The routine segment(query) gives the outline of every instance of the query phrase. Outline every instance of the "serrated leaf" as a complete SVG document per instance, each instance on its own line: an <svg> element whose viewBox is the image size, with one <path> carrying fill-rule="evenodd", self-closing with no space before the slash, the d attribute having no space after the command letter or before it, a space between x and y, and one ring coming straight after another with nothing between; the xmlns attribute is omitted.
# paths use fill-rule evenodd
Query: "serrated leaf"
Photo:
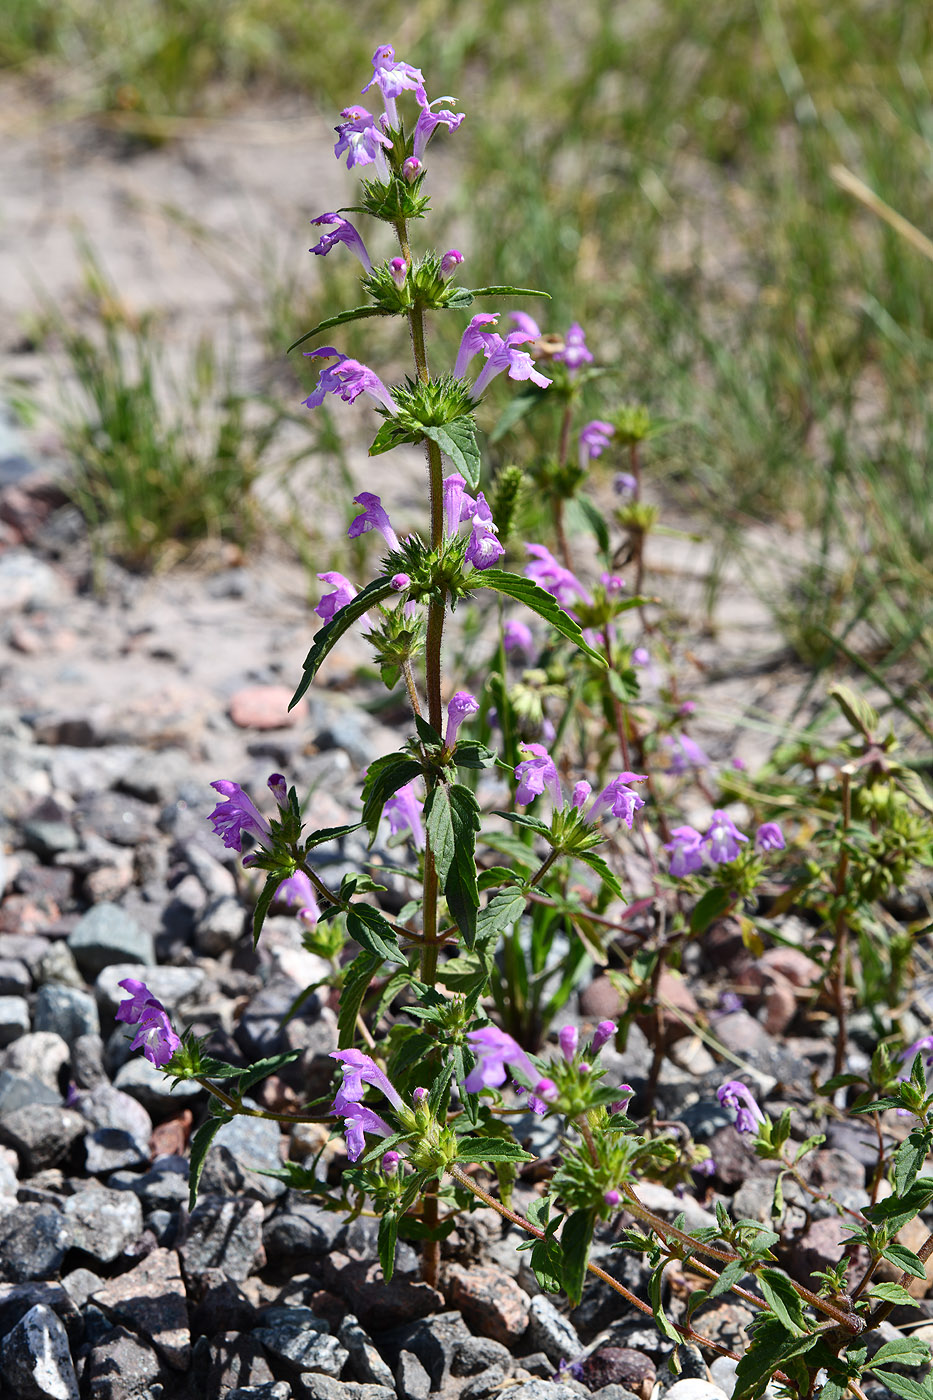
<svg viewBox="0 0 933 1400"><path fill-rule="evenodd" d="M744 1277L746 1272L744 1263L739 1259L726 1265L720 1274L718 1279L709 1289L709 1298L713 1299L728 1291Z"/></svg>
<svg viewBox="0 0 933 1400"><path fill-rule="evenodd" d="M931 1133L922 1129L914 1129L896 1151L893 1160L895 1195L903 1195L916 1178L922 1166L930 1147Z"/></svg>
<svg viewBox="0 0 933 1400"><path fill-rule="evenodd" d="M298 1048L265 1058L256 1062L244 1071L238 1085L239 1094L244 1095L253 1085L272 1074L282 1067L298 1058L304 1053L302 1048Z"/></svg>
<svg viewBox="0 0 933 1400"><path fill-rule="evenodd" d="M690 921L691 933L698 934L705 932L716 919L721 918L734 902L731 893L722 887L716 886L704 893L693 910Z"/></svg>
<svg viewBox="0 0 933 1400"><path fill-rule="evenodd" d="M894 1372L872 1369L875 1376L880 1380L895 1394L906 1400L933 1400L933 1383L929 1377L922 1382L918 1382Z"/></svg>
<svg viewBox="0 0 933 1400"><path fill-rule="evenodd" d="M371 763L368 767L362 793L363 803L362 824L366 826L372 840L374 841L386 801L402 787L420 775L422 771L421 763L409 755L400 752L382 756Z"/></svg>
<svg viewBox="0 0 933 1400"><path fill-rule="evenodd" d="M550 827L539 818L526 814L496 810L493 814L515 825L520 825L545 835L550 835Z"/></svg>
<svg viewBox="0 0 933 1400"><path fill-rule="evenodd" d="M648 1288L653 1318L659 1330L666 1337L676 1343L681 1342L681 1337L667 1317L663 1307L661 1296L661 1288L664 1269L669 1261L665 1259L654 1269L650 1277Z"/></svg>
<svg viewBox="0 0 933 1400"><path fill-rule="evenodd" d="M804 1317L800 1298L788 1276L775 1269L766 1268L757 1271L755 1277L769 1305L791 1335L800 1336L804 1330Z"/></svg>
<svg viewBox="0 0 933 1400"><path fill-rule="evenodd" d="M372 304L343 311L325 319L311 330L300 337L288 347L287 354L313 337L337 326L356 320L376 316L384 316L394 314Z"/></svg>
<svg viewBox="0 0 933 1400"><path fill-rule="evenodd" d="M375 952L364 950L349 964L340 994L337 1022L338 1026L338 1048L345 1049L352 1046L357 1034L357 1017L372 979L382 964L382 958Z"/></svg>
<svg viewBox="0 0 933 1400"><path fill-rule="evenodd" d="M285 877L281 872L273 871L268 874L254 910L252 924L254 949L258 943L261 934L262 928L279 886Z"/></svg>
<svg viewBox="0 0 933 1400"><path fill-rule="evenodd" d="M586 643L579 625L559 606L554 598L532 580L520 575L497 569L476 570L471 577L471 585L489 588L522 603L546 621L552 627L602 667L606 666L606 658Z"/></svg>
<svg viewBox="0 0 933 1400"><path fill-rule="evenodd" d="M418 736L424 746L428 748L439 748L443 746L442 736L420 715L414 715L414 722Z"/></svg>
<svg viewBox="0 0 933 1400"><path fill-rule="evenodd" d="M311 849L328 842L341 839L359 829L363 823L359 822L337 827L320 829L305 838L304 844L306 849Z"/></svg>
<svg viewBox="0 0 933 1400"><path fill-rule="evenodd" d="M839 1088L851 1086L853 1084L863 1082L863 1075L846 1073L834 1076L817 1088L817 1092L822 1096L827 1096L835 1093Z"/></svg>
<svg viewBox="0 0 933 1400"><path fill-rule="evenodd" d="M539 1240L534 1243L530 1256L532 1268L539 1285L545 1293L558 1294L561 1290L562 1257L557 1241L550 1239L545 1241Z"/></svg>
<svg viewBox="0 0 933 1400"><path fill-rule="evenodd" d="M563 1286L573 1306L577 1306L581 1298L595 1219L593 1212L581 1209L575 1211L567 1218L561 1231L560 1239L563 1273Z"/></svg>
<svg viewBox="0 0 933 1400"><path fill-rule="evenodd" d="M347 913L347 934L364 949L386 961L407 966L407 961L398 944L394 930L382 914L371 906L360 904L353 906Z"/></svg>
<svg viewBox="0 0 933 1400"><path fill-rule="evenodd" d="M611 691L622 704L626 705L636 701L640 698L640 686L637 673L633 667L620 671L610 668L607 672L606 678Z"/></svg>
<svg viewBox="0 0 933 1400"><path fill-rule="evenodd" d="M476 439L476 428L472 415L463 415L441 426L423 426L424 436L433 441L449 459L457 472L463 475L469 492L474 492L478 489L480 480L481 458Z"/></svg>
<svg viewBox="0 0 933 1400"><path fill-rule="evenodd" d="M394 595L387 579L381 578L373 581L345 605L336 612L331 620L318 630L303 665L303 676L289 704L289 709L293 708L306 692L324 659L343 634L370 608Z"/></svg>
<svg viewBox="0 0 933 1400"><path fill-rule="evenodd" d="M869 1364L869 1370L886 1362L895 1362L900 1365L915 1366L927 1364L930 1360L930 1348L927 1343L914 1337L898 1337L886 1343L877 1351Z"/></svg>
<svg viewBox="0 0 933 1400"><path fill-rule="evenodd" d="M509 400L489 438L490 443L494 445L513 427L531 412L535 408L545 401L546 391L535 386L518 393Z"/></svg>
<svg viewBox="0 0 933 1400"><path fill-rule="evenodd" d="M893 1108L902 1106L900 1096L889 1095L879 1099L875 1100L868 1104L849 1110L854 1114L862 1114L873 1112L883 1111L889 1108Z"/></svg>
<svg viewBox="0 0 933 1400"><path fill-rule="evenodd" d="M464 1138L457 1143L456 1162L521 1162L534 1160L534 1155L526 1152L516 1144L502 1138Z"/></svg>
<svg viewBox="0 0 933 1400"><path fill-rule="evenodd" d="M456 766L471 769L483 769L493 765L498 761L495 753L479 741L473 740L464 740L459 742L454 749L452 761Z"/></svg>
<svg viewBox="0 0 933 1400"><path fill-rule="evenodd" d="M378 1230L378 1254L384 1278L386 1283L390 1282L394 1271L395 1257L398 1232L398 1217L394 1210L388 1210L380 1219Z"/></svg>
<svg viewBox="0 0 933 1400"><path fill-rule="evenodd" d="M752 1400L763 1393L775 1371L786 1361L803 1354L815 1346L820 1339L818 1334L811 1334L800 1337L790 1337L776 1317L764 1317L755 1327L752 1343L739 1361L736 1371L736 1388L732 1400Z"/></svg>
<svg viewBox="0 0 933 1400"><path fill-rule="evenodd" d="M198 1187L207 1153L220 1127L231 1120L231 1114L224 1114L223 1116L211 1117L197 1130L191 1140L189 1170L189 1211L193 1211L196 1204Z"/></svg>
<svg viewBox="0 0 933 1400"><path fill-rule="evenodd" d="M851 725L867 739L874 735L880 723L880 716L864 698L847 686L840 683L829 688L829 696L834 699Z"/></svg>
<svg viewBox="0 0 933 1400"><path fill-rule="evenodd" d="M872 1286L870 1292L871 1296L887 1302L917 1307L917 1302L904 1287L891 1281L890 1283L882 1283Z"/></svg>
<svg viewBox="0 0 933 1400"><path fill-rule="evenodd" d="M894 783L900 788L918 805L928 812L933 813L933 800L922 779L918 773L902 767L898 769L894 775Z"/></svg>
<svg viewBox="0 0 933 1400"><path fill-rule="evenodd" d="M917 1255L905 1246L896 1242L888 1245L882 1252L882 1257L893 1263L902 1270L920 1279L926 1279L926 1268Z"/></svg>
<svg viewBox="0 0 933 1400"><path fill-rule="evenodd" d="M468 307L472 304L474 294L471 290L463 287L458 287L449 290L445 298L444 303L445 309L464 309Z"/></svg>
<svg viewBox="0 0 933 1400"><path fill-rule="evenodd" d="M478 938L485 938L497 935L514 924L524 911L526 903L526 895L518 889L509 889L496 894L477 915L476 928Z"/></svg>
<svg viewBox="0 0 933 1400"><path fill-rule="evenodd" d="M610 545L610 537L605 515L587 496L579 496L575 498L576 504L582 513L594 535L598 550L604 554L608 554Z"/></svg>
<svg viewBox="0 0 933 1400"><path fill-rule="evenodd" d="M622 888L618 880L611 870L604 858L597 853L592 851L585 852L575 852L574 857L582 862L598 874L604 883L616 897L621 898L625 897Z"/></svg>
<svg viewBox="0 0 933 1400"><path fill-rule="evenodd" d="M430 840L439 879L452 916L461 932L468 948L472 948L476 937L479 898L476 881L475 836L480 827L480 813L474 794L463 785L439 783L430 793L424 809L425 828Z"/></svg>
<svg viewBox="0 0 933 1400"><path fill-rule="evenodd" d="M896 1235L900 1229L933 1199L933 1178L925 1177L917 1180L903 1196L892 1196L863 1209L863 1214L873 1223L887 1222L890 1235Z"/></svg>
<svg viewBox="0 0 933 1400"><path fill-rule="evenodd" d="M550 295L546 292L536 289L520 288L512 286L486 286L488 287L470 289L473 297L506 296L528 295L550 300Z"/></svg>

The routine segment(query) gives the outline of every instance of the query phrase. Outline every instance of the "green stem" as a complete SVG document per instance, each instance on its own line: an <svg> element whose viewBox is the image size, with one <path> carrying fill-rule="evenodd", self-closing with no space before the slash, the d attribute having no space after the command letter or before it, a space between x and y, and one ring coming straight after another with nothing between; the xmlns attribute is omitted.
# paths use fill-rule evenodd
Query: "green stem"
<svg viewBox="0 0 933 1400"><path fill-rule="evenodd" d="M244 1106L224 1091L203 1076L195 1075L194 1080L237 1115L271 1120L286 1123L306 1123L310 1122L333 1123L332 1115L283 1114Z"/></svg>
<svg viewBox="0 0 933 1400"><path fill-rule="evenodd" d="M835 962L834 995L838 1024L838 1032L835 1044L834 1075L843 1073L847 1055L846 992L846 967L848 959L849 930L845 907L842 905L849 862L848 850L843 849L840 854L835 877L835 897L840 906L835 923ZM842 796L843 800L842 823L843 839L851 821L851 790L849 773L842 771Z"/></svg>

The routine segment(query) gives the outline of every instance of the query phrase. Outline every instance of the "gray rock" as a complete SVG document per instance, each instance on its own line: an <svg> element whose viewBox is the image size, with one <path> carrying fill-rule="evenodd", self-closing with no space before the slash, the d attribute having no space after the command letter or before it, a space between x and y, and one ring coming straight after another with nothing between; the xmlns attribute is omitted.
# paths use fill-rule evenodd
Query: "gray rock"
<svg viewBox="0 0 933 1400"><path fill-rule="evenodd" d="M108 1179L109 1189L134 1192L140 1197L145 1213L157 1209L168 1208L172 1209L188 1199L188 1163L185 1158L168 1156L159 1159L152 1169L141 1176L137 1173L123 1170L117 1171Z"/></svg>
<svg viewBox="0 0 933 1400"><path fill-rule="evenodd" d="M412 1352L424 1366L430 1378L432 1391L440 1390L451 1373L453 1361L461 1345L472 1337L460 1313L455 1310L418 1319L401 1327L396 1328L381 1338L380 1345L390 1361L397 1359L403 1349Z"/></svg>
<svg viewBox="0 0 933 1400"><path fill-rule="evenodd" d="M205 1091L194 1080L182 1081L172 1089L172 1081L140 1055L136 1055L121 1066L114 1079L114 1087L134 1098L150 1111L162 1114L167 1110L183 1107Z"/></svg>
<svg viewBox="0 0 933 1400"><path fill-rule="evenodd" d="M51 944L43 955L38 967L37 980L40 984L54 983L83 990L85 985L73 955L66 942L60 940Z"/></svg>
<svg viewBox="0 0 933 1400"><path fill-rule="evenodd" d="M257 1200L226 1200L218 1198L205 1198L200 1201L190 1216L187 1239L181 1249L184 1272L189 1279L198 1277L210 1268L221 1268L231 1279L242 1280L247 1278L262 1247L263 1208Z"/></svg>
<svg viewBox="0 0 933 1400"><path fill-rule="evenodd" d="M269 1262L274 1264L295 1263L319 1258L326 1255L333 1243L339 1221L336 1217L310 1202L298 1202L293 1208L274 1215L265 1225L263 1231L263 1243Z"/></svg>
<svg viewBox="0 0 933 1400"><path fill-rule="evenodd" d="M102 1039L99 1034L90 1033L77 1038L72 1047L71 1060L71 1070L73 1080L78 1089L93 1090L108 1082L103 1063L104 1048Z"/></svg>
<svg viewBox="0 0 933 1400"><path fill-rule="evenodd" d="M519 1363L522 1369L529 1373L533 1377L544 1379L552 1379L554 1374L554 1366L544 1352L538 1351L521 1357Z"/></svg>
<svg viewBox="0 0 933 1400"><path fill-rule="evenodd" d="M612 1383L601 1387L595 1391L591 1392L593 1396L598 1396L600 1400L641 1400L641 1397L634 1392L619 1384Z"/></svg>
<svg viewBox="0 0 933 1400"><path fill-rule="evenodd" d="M455 1376L474 1376L487 1369L498 1366L507 1367L511 1362L511 1353L506 1345L490 1338L480 1337L470 1337L458 1346L451 1364L451 1373ZM554 1368L548 1360L545 1374L552 1375ZM522 1366L528 1369L527 1358L522 1358Z"/></svg>
<svg viewBox="0 0 933 1400"><path fill-rule="evenodd" d="M78 836L68 821L35 817L23 822L21 830L23 842L27 849L39 855L42 860L52 862L56 857L75 852L79 846Z"/></svg>
<svg viewBox="0 0 933 1400"><path fill-rule="evenodd" d="M57 1032L70 1046L82 1035L99 1034L100 1026L96 1002L90 994L73 987L50 983L39 988L34 1007L34 1030L39 1031Z"/></svg>
<svg viewBox="0 0 933 1400"><path fill-rule="evenodd" d="M284 1381L277 1381L261 1385L242 1387L227 1392L226 1400L292 1400L293 1393L290 1385Z"/></svg>
<svg viewBox="0 0 933 1400"><path fill-rule="evenodd" d="M159 1381L163 1373L154 1349L123 1328L119 1327L108 1332L89 1352L82 1381L93 1400L155 1400L149 1387Z"/></svg>
<svg viewBox="0 0 933 1400"><path fill-rule="evenodd" d="M63 1213L53 1205L26 1201L10 1214L0 1217L0 1279L14 1283L48 1279L57 1274L71 1239L70 1229Z"/></svg>
<svg viewBox="0 0 933 1400"><path fill-rule="evenodd" d="M65 602L69 591L63 577L28 549L8 549L0 558L0 613L12 613L54 607Z"/></svg>
<svg viewBox="0 0 933 1400"><path fill-rule="evenodd" d="M571 1323L558 1310L546 1295L540 1294L531 1300L529 1312L528 1339L533 1347L542 1351L557 1365L562 1360L569 1361L579 1356L584 1349L579 1337ZM525 1400L534 1400L534 1397L528 1396Z"/></svg>
<svg viewBox="0 0 933 1400"><path fill-rule="evenodd" d="M118 1129L129 1134L142 1151L146 1151L154 1127L148 1111L134 1098L105 1082L80 1095L74 1105L94 1129Z"/></svg>
<svg viewBox="0 0 933 1400"><path fill-rule="evenodd" d="M83 1308L88 1299L104 1285L101 1277L90 1269L79 1267L62 1278L62 1286L78 1308Z"/></svg>
<svg viewBox="0 0 933 1400"><path fill-rule="evenodd" d="M4 1338L32 1307L41 1304L54 1312L64 1324L72 1345L82 1337L83 1321L75 1304L61 1284L51 1281L34 1281L23 1283L0 1283L0 1339Z"/></svg>
<svg viewBox="0 0 933 1400"><path fill-rule="evenodd" d="M713 1381L726 1395L731 1397L736 1387L736 1374L738 1362L729 1357L717 1356L710 1363L709 1370Z"/></svg>
<svg viewBox="0 0 933 1400"><path fill-rule="evenodd" d="M337 1378L348 1358L348 1353L336 1337L330 1335L329 1325L307 1308L279 1306L265 1310L260 1316L261 1325L253 1330L253 1336L262 1343L268 1353L286 1367L289 1373L295 1376L311 1371Z"/></svg>
<svg viewBox="0 0 933 1400"><path fill-rule="evenodd" d="M0 1116L25 1106L39 1104L53 1105L62 1103L61 1095L40 1081L33 1078L16 1075L4 1069L0 1074Z"/></svg>
<svg viewBox="0 0 933 1400"><path fill-rule="evenodd" d="M282 1134L279 1125L272 1120L239 1116L220 1128L208 1153L208 1160L217 1149L226 1148L232 1153L239 1166L247 1169L245 1193L268 1204L284 1194L286 1187L283 1181L253 1174L261 1171L281 1169L283 1159L281 1151ZM256 1106L248 1099L243 1102L250 1107Z"/></svg>
<svg viewBox="0 0 933 1400"><path fill-rule="evenodd" d="M14 1110L0 1117L0 1142L16 1151L24 1172L30 1175L55 1165L66 1157L76 1139L83 1134L86 1124L80 1114L70 1109L51 1105L39 1104Z"/></svg>
<svg viewBox="0 0 933 1400"><path fill-rule="evenodd" d="M692 1377L676 1381L664 1394L672 1400L729 1400L724 1391L707 1380Z"/></svg>
<svg viewBox="0 0 933 1400"><path fill-rule="evenodd" d="M493 1366L468 1380L461 1391L459 1400L484 1400L502 1387L507 1378L507 1370L501 1366Z"/></svg>
<svg viewBox="0 0 933 1400"><path fill-rule="evenodd" d="M51 1032L38 1032L24 1035L8 1048L3 1057L3 1067L13 1073L25 1077L39 1080L57 1092L59 1088L59 1073L69 1061L69 1048L60 1036Z"/></svg>
<svg viewBox="0 0 933 1400"><path fill-rule="evenodd" d="M2 1372L4 1380L18 1400L78 1400L79 1392L65 1327L55 1312L41 1303L29 1310L8 1335L2 1346Z"/></svg>
<svg viewBox="0 0 933 1400"><path fill-rule="evenodd" d="M27 1000L21 996L0 996L0 1046L6 1046L30 1030L29 1006Z"/></svg>
<svg viewBox="0 0 933 1400"><path fill-rule="evenodd" d="M218 859L203 847L193 841L184 846L181 853L182 857L196 876L209 897L215 899L224 896L233 896L236 892L236 880L231 870Z"/></svg>
<svg viewBox="0 0 933 1400"><path fill-rule="evenodd" d="M338 1332L338 1339L348 1352L348 1364L354 1379L360 1382L394 1388L395 1381L391 1370L386 1363L366 1332L351 1313L344 1317Z"/></svg>
<svg viewBox="0 0 933 1400"><path fill-rule="evenodd" d="M123 910L115 904L104 902L94 906L78 921L68 938L68 944L82 972L92 981L105 967L119 963L132 963L152 964L156 961L152 934L143 929Z"/></svg>
<svg viewBox="0 0 933 1400"><path fill-rule="evenodd" d="M243 938L246 922L246 910L235 895L222 895L211 900L198 919L195 929L195 945L199 953L209 956L216 956L237 946Z"/></svg>
<svg viewBox="0 0 933 1400"><path fill-rule="evenodd" d="M400 1400L427 1400L431 1387L430 1377L419 1359L411 1352L404 1350L400 1354L396 1369L396 1385Z"/></svg>
<svg viewBox="0 0 933 1400"><path fill-rule="evenodd" d="M83 826L112 844L123 847L134 847L154 835L153 814L148 804L125 792L99 789L82 799L78 808Z"/></svg>
<svg viewBox="0 0 933 1400"><path fill-rule="evenodd" d="M121 1129L111 1128L100 1128L90 1132L85 1136L86 1171L93 1176L105 1175L121 1169L143 1169L148 1163L149 1157L131 1134Z"/></svg>
<svg viewBox="0 0 933 1400"><path fill-rule="evenodd" d="M135 1194L93 1185L64 1200L64 1213L71 1227L74 1245L103 1263L111 1262L123 1254L128 1246L138 1238L143 1229L143 1215L141 1203Z"/></svg>
<svg viewBox="0 0 933 1400"><path fill-rule="evenodd" d="M320 1373L304 1373L298 1377L295 1386L295 1393L303 1400L396 1400L395 1391L383 1386L340 1381Z"/></svg>
<svg viewBox="0 0 933 1400"><path fill-rule="evenodd" d="M512 1387L509 1392L510 1400L577 1400L578 1392L567 1385L541 1379L537 1379Z"/></svg>
<svg viewBox="0 0 933 1400"><path fill-rule="evenodd" d="M4 957L0 959L0 997L26 997L32 989L32 978L28 968L22 960Z"/></svg>

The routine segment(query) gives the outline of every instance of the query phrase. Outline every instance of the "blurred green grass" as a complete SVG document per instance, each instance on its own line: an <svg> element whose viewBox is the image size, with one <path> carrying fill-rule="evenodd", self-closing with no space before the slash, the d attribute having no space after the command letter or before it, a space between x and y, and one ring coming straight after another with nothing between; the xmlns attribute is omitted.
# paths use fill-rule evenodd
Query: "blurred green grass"
<svg viewBox="0 0 933 1400"><path fill-rule="evenodd" d="M602 360L615 368L593 413L634 398L677 425L647 457L659 491L702 517L720 552L742 549L745 524L762 519L811 530L812 555L791 592L775 595L775 612L787 637L807 661L821 667L840 654L835 639L874 667L903 666L923 684L933 680L929 375L933 349L933 267L922 251L839 185L832 168L843 166L908 222L929 234L933 161L933 18L925 0L720 0L649 3L466 0L454 7L435 0L358 0L350 26L336 4L310 0L148 0L6 0L0 60L25 72L67 70L87 109L109 112L150 138L162 117L230 110L247 92L302 91L326 112L356 100L377 42L394 41L398 54L426 70L430 94L454 92L469 117L454 139L461 181L444 219L468 255L464 280L546 287L554 299L541 319L553 330L581 320ZM774 589L772 560L748 557L748 574L766 593Z"/></svg>

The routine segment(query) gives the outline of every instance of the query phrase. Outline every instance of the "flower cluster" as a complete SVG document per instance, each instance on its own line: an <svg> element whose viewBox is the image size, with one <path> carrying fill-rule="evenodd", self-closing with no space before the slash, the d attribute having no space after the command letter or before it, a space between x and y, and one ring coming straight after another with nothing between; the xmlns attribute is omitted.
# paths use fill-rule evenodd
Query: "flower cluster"
<svg viewBox="0 0 933 1400"><path fill-rule="evenodd" d="M129 993L129 999L120 1003L115 1016L116 1020L138 1027L130 1046L131 1051L141 1049L144 1056L155 1068L162 1068L167 1065L181 1045L181 1040L174 1031L164 1007L144 983L132 978L125 978L117 984Z"/></svg>
<svg viewBox="0 0 933 1400"><path fill-rule="evenodd" d="M444 537L449 540L456 536L462 524L467 523L471 529L464 558L466 563L477 569L481 570L494 566L504 554L504 548L498 539L498 530L493 520L492 513L482 491L478 492L475 498L466 493L466 480L458 473L452 473L443 480L444 524Z"/></svg>
<svg viewBox="0 0 933 1400"><path fill-rule="evenodd" d="M579 781L574 788L570 806L581 812L585 821L592 826L605 812L621 820L631 829L635 813L646 803L629 785L647 781L647 776L625 771L609 782L593 800L585 812L583 811L592 794L592 786L584 780ZM563 796L556 766L547 749L539 743L526 743L522 748L532 756L515 766L514 775L517 781L516 800L520 805L525 805L547 791L556 807L563 806Z"/></svg>
<svg viewBox="0 0 933 1400"><path fill-rule="evenodd" d="M332 1051L329 1055L343 1065L343 1080L329 1112L344 1119L344 1132L350 1161L357 1161L365 1147L364 1135L368 1132L381 1137L390 1137L394 1129L373 1110L361 1103L368 1085L379 1090L396 1111L404 1107L401 1097L388 1078L371 1057L355 1049Z"/></svg>
<svg viewBox="0 0 933 1400"><path fill-rule="evenodd" d="M471 389L473 399L479 399L494 377L506 370L509 378L519 381L529 381L541 388L548 387L553 382L535 369L531 354L517 348L536 338L522 330L508 333L504 338L489 328L498 322L498 314L480 313L473 317L463 334L454 369L454 376L462 380L472 359L481 352L486 362Z"/></svg>
<svg viewBox="0 0 933 1400"><path fill-rule="evenodd" d="M728 1081L717 1090L717 1097L721 1105L736 1110L735 1129L741 1134L756 1132L758 1125L766 1122L766 1117L749 1089L741 1081Z"/></svg>
<svg viewBox="0 0 933 1400"><path fill-rule="evenodd" d="M749 838L737 829L730 817L723 811L715 810L705 836L688 824L671 830L672 839L664 848L670 852L670 873L677 878L701 870L706 857L714 864L730 863L739 857L741 843L747 843ZM758 828L754 844L759 851L780 850L786 847L781 827L776 822L765 822Z"/></svg>

